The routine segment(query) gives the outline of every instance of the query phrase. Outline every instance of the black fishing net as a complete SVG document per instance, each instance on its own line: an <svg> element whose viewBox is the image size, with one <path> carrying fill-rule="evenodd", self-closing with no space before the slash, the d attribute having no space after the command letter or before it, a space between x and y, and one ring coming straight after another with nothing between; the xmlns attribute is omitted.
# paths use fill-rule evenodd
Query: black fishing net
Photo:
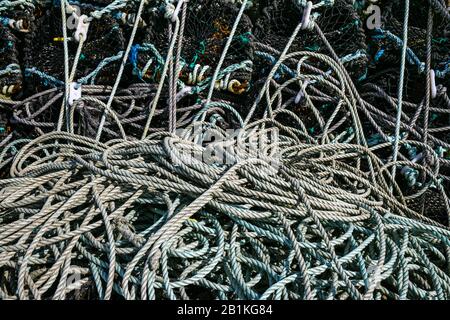
<svg viewBox="0 0 450 320"><path fill-rule="evenodd" d="M376 86L380 88L386 94L391 97L397 97L399 86L398 88L400 73L400 68L393 66L386 66L385 69L379 70L375 72L370 72L367 78L364 82L364 84L370 84L369 91ZM424 73L420 73L414 66L409 66L405 68L403 93L405 100L416 104L422 102L424 97L426 88L425 86L426 80L426 76Z"/></svg>
<svg viewBox="0 0 450 320"><path fill-rule="evenodd" d="M18 39L8 27L0 24L0 95L6 96L8 97L13 96L21 90L22 86L22 70L19 59L18 43Z"/></svg>
<svg viewBox="0 0 450 320"><path fill-rule="evenodd" d="M403 1L382 1L379 5L382 9L381 27L376 29L368 30L368 41L370 50L372 67L370 73L383 72L400 64L402 46L404 11L404 5ZM424 84L423 79L425 71L425 65L427 58L427 36L428 14L429 6L422 1L411 1L409 13L407 61L408 67L417 69L416 75L412 81ZM450 29L450 21L444 18L433 10L433 26L431 33L431 45L430 49L431 59L431 69L434 69L436 73L436 83L448 86L450 77L450 45L448 36ZM407 94L406 101L410 98Z"/></svg>
<svg viewBox="0 0 450 320"><path fill-rule="evenodd" d="M182 68L179 77L186 85L199 87L198 91L203 98L208 91L209 86L205 86L207 79L213 75L233 26L234 19L238 12L236 6L228 2L207 0L195 0L189 2L186 15L184 34L183 47L181 54ZM251 84L253 57L253 49L252 24L250 19L244 14L240 22L221 69L226 69L234 66L236 70L230 74L229 78L225 79L222 76L216 84L217 89L214 97L233 100L247 91ZM161 7L152 20L143 43L153 43L161 57L165 60L169 43L169 20L164 16L167 12ZM162 70L162 61L158 62L153 51L146 54L139 54L137 66L138 73L147 81L157 81ZM152 66L148 65L149 59L153 59ZM178 16L181 20L181 12Z"/></svg>
<svg viewBox="0 0 450 320"><path fill-rule="evenodd" d="M411 9L409 11L408 46L419 58L422 62L426 60L426 43L429 6L424 1L412 0L410 4ZM450 55L450 44L447 37L450 30L450 22L433 11L433 25L431 37L432 38L431 47L432 68L443 62L448 62ZM404 18L404 6L403 1L384 1L379 4L383 7L382 26L393 34L401 38L402 32L402 26Z"/></svg>
<svg viewBox="0 0 450 320"><path fill-rule="evenodd" d="M344 60L346 68L355 81L359 80L364 77L367 68L366 45L365 34L363 28L363 23L356 10L346 0L336 0L333 6L323 6L314 11L313 16L318 15L315 21L334 50L338 57ZM255 29L255 36L258 41L264 44L268 44L279 51L283 50L288 41L289 37L297 26L302 21L303 9L298 6L295 1L291 1L277 0L272 2L263 10L263 14L256 24ZM327 54L331 54L316 30L301 30L293 43L289 52L303 51L305 50ZM320 1L314 1L315 4Z"/></svg>
<svg viewBox="0 0 450 320"><path fill-rule="evenodd" d="M444 225L448 225L449 221L448 216L443 208L445 207L445 201L441 193L435 188L428 188L421 196L412 198L407 200L407 205L412 209L423 214L436 221Z"/></svg>
<svg viewBox="0 0 450 320"><path fill-rule="evenodd" d="M0 23L0 99L6 99L8 100L20 97L20 95L23 84L22 68L20 62L19 50L20 40L8 26ZM13 129L10 120L12 114L10 108L0 105L0 145L5 138L9 136Z"/></svg>
<svg viewBox="0 0 450 320"><path fill-rule="evenodd" d="M64 54L60 8L55 6L50 8L40 8L36 10L34 20L31 24L30 31L25 38L24 55L25 71L29 93L35 92L52 86L59 85L64 81ZM107 63L95 73L96 69L104 59L116 56L124 50L125 40L123 33L116 19L109 15L103 15L101 20L94 19L90 22L87 39L83 44L74 81L88 76L86 82L98 84L109 84L114 81L120 62L119 58L112 62ZM69 63L71 67L79 43L72 38L74 30L68 30Z"/></svg>
<svg viewBox="0 0 450 320"><path fill-rule="evenodd" d="M409 13L408 36L408 45L404 77L403 98L404 103L403 108L404 118L409 127L411 139L422 140L424 123L427 122L427 134L432 136L430 144L434 149L442 142L448 142L449 137L448 115L446 111L449 103L445 93L449 77L449 55L450 49L448 41L449 20L444 17L433 9L430 53L431 63L430 68L434 70L436 75L434 80L437 87L437 97L429 101L429 109L425 111L427 84L427 76L426 67L427 53L428 3L421 1L411 1ZM371 58L368 75L362 87L362 96L382 111L389 115L395 115L397 102L393 100L398 96L399 88L401 55L403 39L404 1L382 1L378 4L381 8L381 28L367 29L369 53ZM391 134L394 130L394 121L389 124L383 123Z"/></svg>

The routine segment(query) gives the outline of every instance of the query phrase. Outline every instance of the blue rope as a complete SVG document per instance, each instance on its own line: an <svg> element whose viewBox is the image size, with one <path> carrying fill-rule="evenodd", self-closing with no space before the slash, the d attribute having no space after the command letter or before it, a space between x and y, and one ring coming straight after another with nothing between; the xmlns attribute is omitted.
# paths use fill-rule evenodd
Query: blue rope
<svg viewBox="0 0 450 320"><path fill-rule="evenodd" d="M59 80L52 76L33 67L34 68L26 68L25 71L25 76L36 75L41 78L42 82L45 86L51 85L56 87L63 86L64 86L65 83L63 81Z"/></svg>

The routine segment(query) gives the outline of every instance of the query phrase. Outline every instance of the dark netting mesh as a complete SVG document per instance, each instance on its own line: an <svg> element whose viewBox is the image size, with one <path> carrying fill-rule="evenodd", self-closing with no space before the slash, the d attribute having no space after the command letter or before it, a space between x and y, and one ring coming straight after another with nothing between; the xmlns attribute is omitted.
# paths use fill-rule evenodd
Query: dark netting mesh
<svg viewBox="0 0 450 320"><path fill-rule="evenodd" d="M379 4L383 8L382 12L382 25L380 29L373 30L369 30L369 44L372 57L372 63L376 66L377 70L382 70L390 67L399 65L401 58L401 50L404 14L404 5L403 1L384 1ZM427 47L427 38L428 6L423 4L423 1L415 1L411 1L410 9L408 33L408 51L407 62L411 67L413 66L423 73L425 67ZM450 55L450 45L448 37L450 29L450 20L443 19L441 15L434 13L433 20L433 27L431 37L431 68L437 71L438 81L448 87L450 75L449 69Z"/></svg>
<svg viewBox="0 0 450 320"><path fill-rule="evenodd" d="M426 42L428 7L423 1L417 0L412 0L410 4L411 8L409 16L409 28L408 45L415 54L419 57L421 61L425 61L426 57ZM448 62L450 55L450 44L447 38L450 25L450 21L444 19L439 15L434 13L433 17L432 46L432 61L436 64L431 67L433 67L442 62ZM386 1L380 4L384 8L382 12L384 13L383 17L384 27L397 36L401 37L402 31L402 26L404 14L404 6L403 1Z"/></svg>
<svg viewBox="0 0 450 320"><path fill-rule="evenodd" d="M363 28L363 24L357 12L351 4L344 0L337 0L332 7L322 7L314 11L314 14L318 13L320 14L315 21L320 28L338 56L340 58L351 58L345 64L347 69L354 80L358 80L365 76L367 65L365 34ZM289 37L302 19L303 11L292 0L276 0L263 10L263 15L258 21L255 28L255 36L260 43L268 44L282 52L288 41ZM329 54L329 51L315 30L302 30L294 42L289 52L308 50L325 54ZM315 4L320 1L314 1ZM356 57L359 52L361 54Z"/></svg>
<svg viewBox="0 0 450 320"><path fill-rule="evenodd" d="M183 68L180 74L180 80L190 86L204 84L206 79L212 76L217 65L233 25L234 19L239 11L234 4L221 1L203 0L189 1L186 18L183 46L181 57ZM234 65L242 64L247 61L251 68L253 59L252 32L252 22L245 14L240 22L221 69L222 70ZM226 81L218 81L215 97L221 97L229 99L243 94L250 87L251 75L251 70L235 70ZM164 11L158 11L152 20L152 24L148 28L148 32L143 43L153 43L158 50L161 57L165 59L169 42L168 20L164 16ZM151 67L146 68L148 61L155 58L153 53L139 54L138 61L138 67L141 71L145 68L146 72L142 75L145 80L155 81L159 78L159 74L162 70L162 65L155 60ZM202 90L207 93L207 88Z"/></svg>
<svg viewBox="0 0 450 320"><path fill-rule="evenodd" d="M399 82L400 68L393 66L386 66L386 69L378 70L370 69L369 75L364 83L368 83L376 85L391 97L396 97L398 94L398 86ZM410 66L405 69L404 84L404 89L403 93L405 100L414 103L420 103L423 99L426 88L425 89L426 78L425 74L419 72L415 67Z"/></svg>
<svg viewBox="0 0 450 320"><path fill-rule="evenodd" d="M434 220L444 225L448 225L449 222L447 213L443 209L445 206L445 201L441 193L437 190L433 188L429 188L423 195L407 200L407 203L409 207L417 212L420 212Z"/></svg>
<svg viewBox="0 0 450 320"><path fill-rule="evenodd" d="M0 95L8 96L12 96L18 93L22 87L22 71L19 59L18 44L18 39L7 26L0 25Z"/></svg>
<svg viewBox="0 0 450 320"><path fill-rule="evenodd" d="M408 31L408 46L403 90L402 127L400 131L402 135L407 134L410 140L423 141L426 129L428 145L446 159L447 148L440 148L439 144L450 142L450 118L447 111L449 103L445 88L449 85L449 72L448 74L450 48L448 43L449 21L434 10L430 49L431 57L431 66L436 72L437 97L430 99L428 107L425 97L428 89L426 71L427 49L428 2L411 0L410 5ZM383 119L379 124L392 140L395 129L395 119L397 111L397 100L399 89L401 54L403 42L404 1L379 1L382 16L380 29L367 29L368 49L371 58L367 76L361 88L361 93L364 99L379 110L375 118L383 114ZM411 196L407 203L410 208L444 224L448 223L447 213L444 208L445 201L440 191L432 187L424 193L419 191L419 184L426 183L419 178L413 187L406 182L406 176L402 173L397 179L403 183L402 188L407 196L419 192L420 196ZM420 154L424 151L413 150L412 146L399 148L404 158L409 159L421 159ZM378 133L373 130L366 130L370 142L380 141ZM449 170L448 163L444 161L441 165L441 173L448 177ZM389 158L389 154L383 156Z"/></svg>
<svg viewBox="0 0 450 320"><path fill-rule="evenodd" d="M394 115L396 111L395 107L390 103L386 103L387 96L398 97L398 85L400 77L400 68L402 36L402 27L404 16L404 3L401 1L381 2L383 16L381 30L368 30L371 59L368 75L363 88L363 97L373 104L379 106L382 111ZM405 75L405 81L403 93L404 101L415 104L411 106L406 103L403 110L410 120L416 119L415 124L422 127L425 120L423 111L418 113L419 103L423 107L427 85L425 65L427 46L427 26L428 6L419 1L411 1L408 32L408 48ZM435 81L438 86L448 86L448 75L443 71L448 68L449 56L449 47L447 34L448 30L448 21L435 13L433 19L433 27L431 53L431 68L435 69L437 74L441 72ZM433 131L433 136L444 141L449 141L448 125L449 117L447 113L443 112L447 107L447 101L441 96L430 101L432 109L429 113L428 126Z"/></svg>
<svg viewBox="0 0 450 320"><path fill-rule="evenodd" d="M62 26L60 8L55 6L50 8L40 8L36 10L34 20L31 24L30 31L25 38L24 59L26 71L26 76L30 79L27 83L30 92L57 84L64 80L64 53L62 37ZM77 68L76 79L87 76L96 69L100 62L107 58L114 56L124 49L125 41L121 28L115 19L109 15L104 15L101 20L93 19L90 24L87 39L83 45ZM119 66L119 61L106 64L94 77L96 84L109 84L113 82ZM68 30L69 65L72 65L78 42L73 39L73 30Z"/></svg>

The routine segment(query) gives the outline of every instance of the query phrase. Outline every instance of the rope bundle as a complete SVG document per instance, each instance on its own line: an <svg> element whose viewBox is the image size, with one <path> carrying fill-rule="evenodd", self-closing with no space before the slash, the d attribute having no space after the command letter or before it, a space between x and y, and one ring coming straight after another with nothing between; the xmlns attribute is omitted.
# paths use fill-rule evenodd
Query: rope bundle
<svg viewBox="0 0 450 320"><path fill-rule="evenodd" d="M11 167L11 179L1 180L0 204L2 224L0 231L2 283L1 298L66 298L82 287L89 287L95 297L105 298L118 294L130 299L199 297L263 299L278 298L308 299L317 298L448 298L450 294L447 275L450 230L403 215L413 213L386 192L386 180L379 167L374 178L349 166L363 155L381 163L370 151L347 144L316 146L295 143L289 138L280 151L284 158L277 168L266 159L249 158L228 166L207 165L203 162L189 160L191 155L200 151L198 145L167 133L155 134L142 141L128 142L119 140L106 145L69 133L49 133L23 147Z"/></svg>

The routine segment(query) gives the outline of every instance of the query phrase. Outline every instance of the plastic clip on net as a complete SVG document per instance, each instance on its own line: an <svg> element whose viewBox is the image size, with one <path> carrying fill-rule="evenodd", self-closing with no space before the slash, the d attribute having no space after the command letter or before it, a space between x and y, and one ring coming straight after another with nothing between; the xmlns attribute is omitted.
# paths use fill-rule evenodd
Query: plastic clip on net
<svg viewBox="0 0 450 320"><path fill-rule="evenodd" d="M80 84L76 82L72 82L70 85L69 93L69 97L68 102L70 106L73 106L74 102L79 99L81 98L81 93L82 95L81 88L81 84Z"/></svg>
<svg viewBox="0 0 450 320"><path fill-rule="evenodd" d="M81 37L83 37L83 39L86 39L89 26L89 19L86 15L82 15L78 18L76 30L74 34L74 37L77 42L80 42Z"/></svg>
<svg viewBox="0 0 450 320"><path fill-rule="evenodd" d="M430 72L430 84L431 82L430 88L431 92L431 96L433 99L436 98L437 94L436 79L435 72L436 71L432 70Z"/></svg>
<svg viewBox="0 0 450 320"><path fill-rule="evenodd" d="M191 94L192 92L192 87L190 86L185 86L184 88L179 91L176 95L176 101L178 102L186 96Z"/></svg>
<svg viewBox="0 0 450 320"><path fill-rule="evenodd" d="M304 30L308 28L310 21L311 12L312 8L312 2L310 1L308 1L305 8L303 12L302 23L301 29Z"/></svg>
<svg viewBox="0 0 450 320"><path fill-rule="evenodd" d="M305 80L303 83L301 88L296 96L295 100L295 104L299 104L303 98L304 96L304 92L309 83L309 80Z"/></svg>

